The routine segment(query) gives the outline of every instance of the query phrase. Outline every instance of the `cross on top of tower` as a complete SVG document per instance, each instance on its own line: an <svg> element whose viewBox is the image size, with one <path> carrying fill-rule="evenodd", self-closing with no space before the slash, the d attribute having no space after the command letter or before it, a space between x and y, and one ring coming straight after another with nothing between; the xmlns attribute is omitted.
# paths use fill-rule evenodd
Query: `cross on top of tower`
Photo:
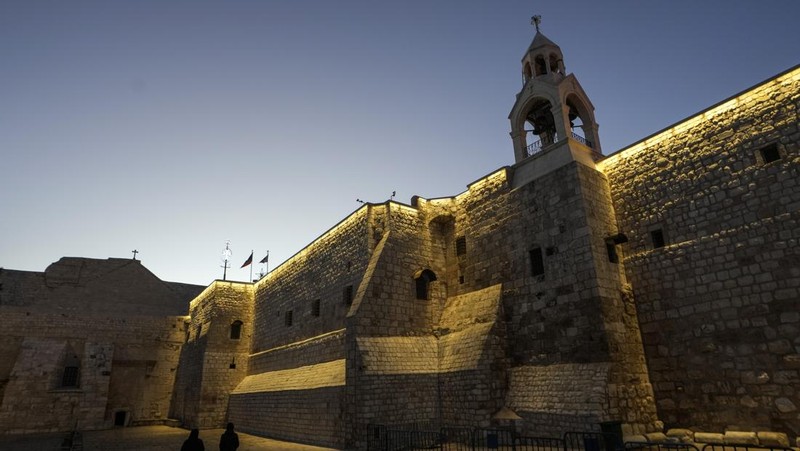
<svg viewBox="0 0 800 451"><path fill-rule="evenodd" d="M537 32L541 31L539 29L541 21L541 15L533 15L531 19L531 24L535 26Z"/></svg>

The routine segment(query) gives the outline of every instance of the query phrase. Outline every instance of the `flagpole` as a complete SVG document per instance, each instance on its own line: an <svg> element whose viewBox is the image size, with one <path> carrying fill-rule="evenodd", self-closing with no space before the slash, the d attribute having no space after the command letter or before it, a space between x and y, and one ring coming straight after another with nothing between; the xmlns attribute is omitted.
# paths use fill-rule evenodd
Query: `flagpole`
<svg viewBox="0 0 800 451"><path fill-rule="evenodd" d="M250 275L249 282L252 282L253 280L253 267L254 265L252 261L251 260L250 269ZM251 250L251 259L254 254L254 250Z"/></svg>
<svg viewBox="0 0 800 451"><path fill-rule="evenodd" d="M258 262L260 263L258 264L263 264L267 265L267 270L265 273L264 269L261 269L259 275L259 280L264 277L268 274L269 262L269 250L267 250L266 256Z"/></svg>

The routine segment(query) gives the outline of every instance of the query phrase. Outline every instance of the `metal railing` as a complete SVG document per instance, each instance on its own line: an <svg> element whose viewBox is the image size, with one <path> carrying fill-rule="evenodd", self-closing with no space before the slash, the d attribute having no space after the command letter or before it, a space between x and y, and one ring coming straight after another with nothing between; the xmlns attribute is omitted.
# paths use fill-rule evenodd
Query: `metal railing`
<svg viewBox="0 0 800 451"><path fill-rule="evenodd" d="M526 153L528 157L529 157L538 153L545 147L551 145L557 141L557 134L553 133L548 135L540 135L540 139L534 142L526 147Z"/></svg>
<svg viewBox="0 0 800 451"><path fill-rule="evenodd" d="M529 157L541 152L544 148L558 141L558 134L553 134L551 135L544 135L540 137L540 139L526 146L526 156ZM570 132L570 135L573 139L590 148L594 148L592 141L574 132Z"/></svg>
<svg viewBox="0 0 800 451"><path fill-rule="evenodd" d="M564 450L599 451L613 451L622 446L622 443L618 443L621 437L617 437L612 434L597 432L566 432L564 435Z"/></svg>
<svg viewBox="0 0 800 451"><path fill-rule="evenodd" d="M542 437L517 437L515 440L515 451L563 451L565 443L563 439Z"/></svg>
<svg viewBox="0 0 800 451"><path fill-rule="evenodd" d="M515 431L508 429L497 429L444 427L437 429L423 429L413 425L407 425L403 428L397 426L390 428L383 425L369 424L367 428L367 450L372 451L426 450L455 451L475 451L494 450L517 451L616 451L623 448L620 438L612 434L597 432L568 432L561 438L519 436ZM657 448L658 444L639 444L641 451L700 451L687 447ZM725 450L729 451L751 451L749 450ZM647 450L648 445L655 447ZM722 450L703 450L707 451L724 451Z"/></svg>
<svg viewBox="0 0 800 451"><path fill-rule="evenodd" d="M706 444L699 448L701 444L689 443L674 443L668 442L664 443L654 442L626 442L624 446L627 451L724 451L791 451L794 449L789 447L765 445L747 444Z"/></svg>
<svg viewBox="0 0 800 451"><path fill-rule="evenodd" d="M571 132L571 134L572 138L585 145L590 148L594 148L592 142L587 139L586 138L579 135L574 132Z"/></svg>
<svg viewBox="0 0 800 451"><path fill-rule="evenodd" d="M791 451L794 449L789 447L765 445L747 444L705 444L702 449L702 451Z"/></svg>
<svg viewBox="0 0 800 451"><path fill-rule="evenodd" d="M636 451L701 451L694 444L686 443L666 443L644 442L625 442L625 450Z"/></svg>

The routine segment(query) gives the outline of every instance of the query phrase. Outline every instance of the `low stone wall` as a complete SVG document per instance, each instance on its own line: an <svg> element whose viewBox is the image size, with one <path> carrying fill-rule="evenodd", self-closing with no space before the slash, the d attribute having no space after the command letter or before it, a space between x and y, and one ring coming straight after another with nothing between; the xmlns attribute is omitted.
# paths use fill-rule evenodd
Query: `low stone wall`
<svg viewBox="0 0 800 451"><path fill-rule="evenodd" d="M263 392L235 393L231 395L228 407L230 421L234 422L238 430L257 435L303 443L334 447L342 447L344 442L343 426L341 417L344 385L317 388L269 391Z"/></svg>

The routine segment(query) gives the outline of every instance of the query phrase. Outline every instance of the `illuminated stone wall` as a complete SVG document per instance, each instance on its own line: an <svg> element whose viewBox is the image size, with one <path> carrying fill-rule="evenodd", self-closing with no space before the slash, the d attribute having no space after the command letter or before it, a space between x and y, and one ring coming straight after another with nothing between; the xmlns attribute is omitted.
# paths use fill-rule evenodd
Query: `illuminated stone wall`
<svg viewBox="0 0 800 451"><path fill-rule="evenodd" d="M542 156L496 172L470 185L468 190L452 199L416 200L422 211L431 206L451 211L454 217L454 236L465 239L466 251L452 256L448 265L448 296L470 293L497 284L502 284L503 316L508 336L506 349L512 374L507 388L501 378L496 384L509 392L502 401L524 418L517 425L522 432L560 434L567 430L596 428L600 422L619 421L625 423L626 432L647 432L658 428L654 402L647 375L634 305L620 265L609 261L605 238L617 233L607 182L602 174L590 167L570 159L568 152L589 151L570 141ZM554 365L580 364L591 369L585 373L562 373L563 379L535 389L527 381L552 373ZM584 386L602 387L601 402L585 402L580 410L568 401ZM533 173L527 165L550 165L546 157L568 162L527 180L521 174ZM532 275L530 251L541 249L544 274Z"/></svg>
<svg viewBox="0 0 800 451"><path fill-rule="evenodd" d="M118 420L128 426L161 423L167 421L180 348L184 335L184 313L189 301L202 287L162 282L137 261L126 259L101 260L77 258L63 258L42 272L0 270L0 407L0 433L22 433L109 428ZM73 359L79 368L77 387L62 387L62 377L67 358Z"/></svg>
<svg viewBox="0 0 800 451"><path fill-rule="evenodd" d="M0 306L0 334L3 338L1 354L4 365L2 403L0 407L0 433L23 433L72 430L76 426L81 429L101 429L113 426L115 412L125 412L127 425L150 424L167 420L180 347L184 334L183 325L184 317L159 317L127 316L123 318L110 318L104 315L47 313L23 307ZM74 388L60 387L65 355L71 350L80 360L79 385Z"/></svg>
<svg viewBox="0 0 800 451"><path fill-rule="evenodd" d="M214 282L200 295L191 302L190 318L187 324L186 342L181 350L181 362L176 379L170 414L171 418L179 419L186 427L209 428L224 427L227 420L229 394L247 374L250 343L254 332L253 315L253 288L251 284L221 281ZM231 326L237 321L242 323L239 338L231 338Z"/></svg>
<svg viewBox="0 0 800 451"><path fill-rule="evenodd" d="M368 205L361 208L272 271L255 285L254 328L248 374L231 394L229 419L246 431L303 442L312 440L316 443L334 446L343 444L342 408L345 379L345 350L344 333L346 315L354 302L372 251L383 234L385 226L385 207ZM340 362L321 373L319 367L332 362ZM284 383L287 377L296 383L289 388Z"/></svg>
<svg viewBox="0 0 800 451"><path fill-rule="evenodd" d="M382 226L381 215L372 211L381 208L369 206L358 210L290 259L276 268L256 285L255 304L255 333L252 352L256 353L335 330L343 328L345 317L350 306L343 296L347 286L352 286L352 296L354 297L364 273L371 251L373 234L380 233ZM319 317L313 314L313 303L319 299ZM287 326L287 314L291 310L291 324Z"/></svg>
<svg viewBox="0 0 800 451"><path fill-rule="evenodd" d="M609 180L619 228L631 240L624 247L626 272L636 297L647 361L661 419L669 426L696 427L720 431L732 425L742 429L766 428L794 434L800 433L798 413L800 406L800 313L800 188L800 132L797 125L800 102L800 69L795 69L623 150L599 164ZM766 164L761 149L776 144L780 159ZM663 232L665 247L654 247L653 231Z"/></svg>

